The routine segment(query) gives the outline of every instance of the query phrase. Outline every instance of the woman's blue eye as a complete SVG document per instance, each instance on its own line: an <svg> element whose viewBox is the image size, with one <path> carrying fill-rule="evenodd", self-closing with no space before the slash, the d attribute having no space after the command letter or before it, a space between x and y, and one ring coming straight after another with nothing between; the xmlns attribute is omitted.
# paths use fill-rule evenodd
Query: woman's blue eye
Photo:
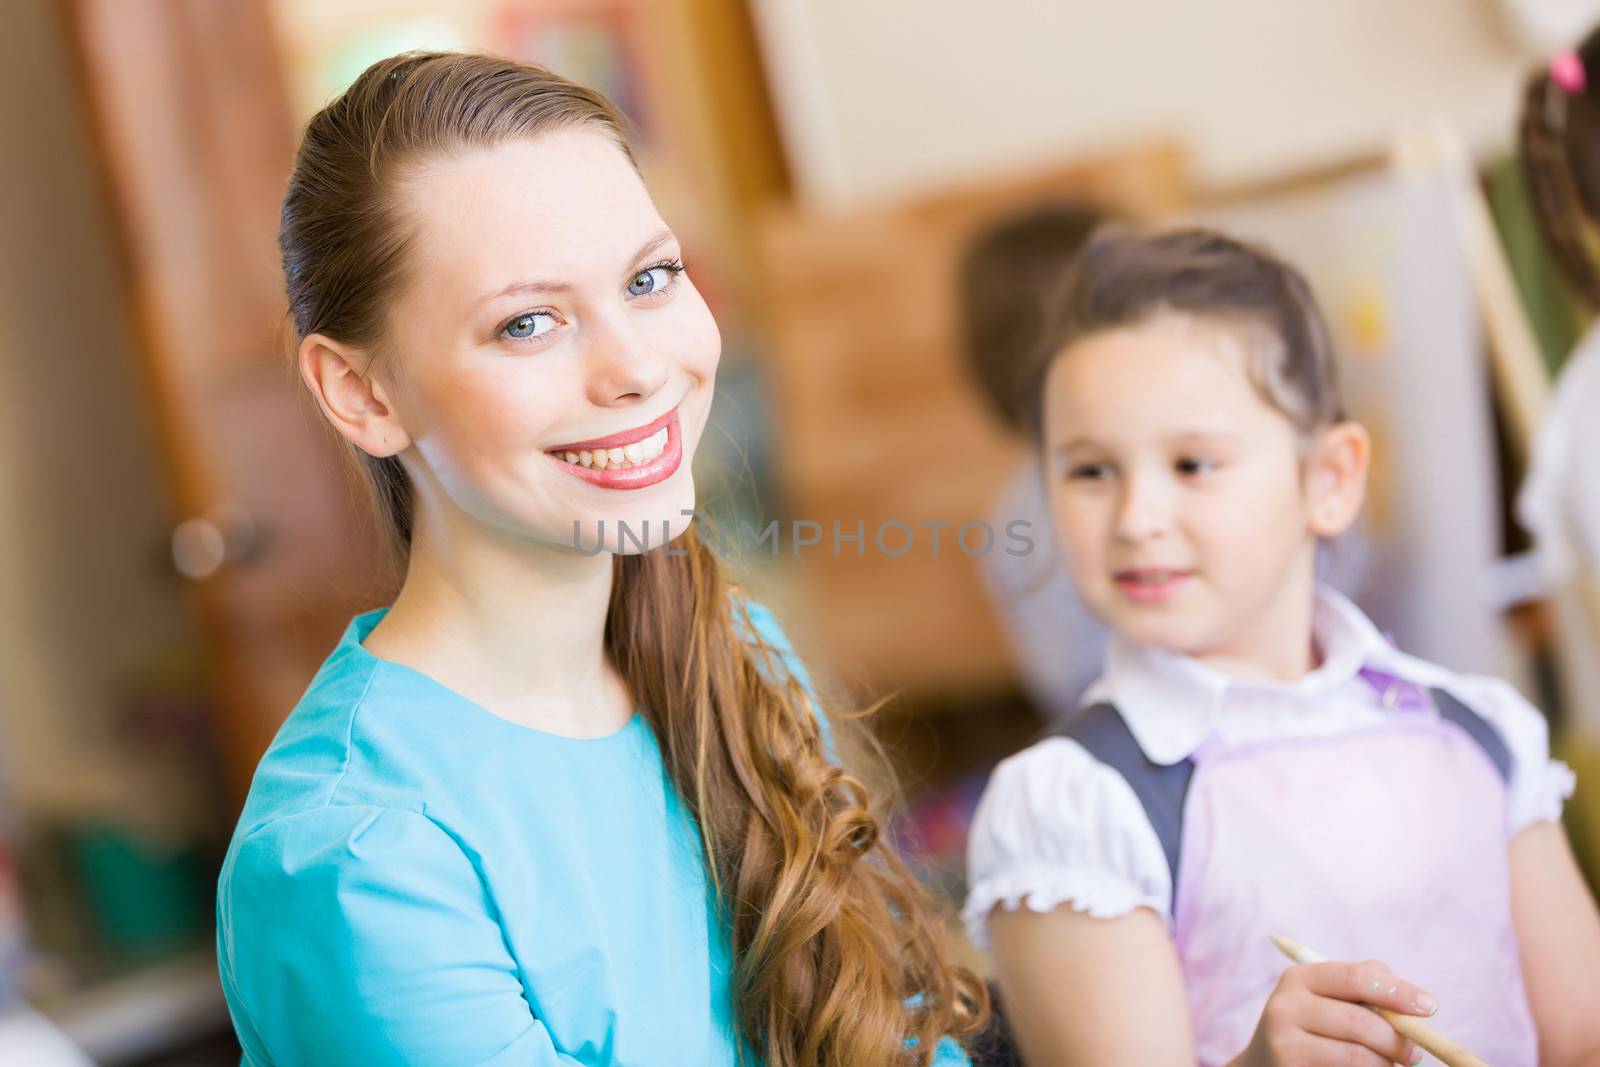
<svg viewBox="0 0 1600 1067"><path fill-rule="evenodd" d="M1070 468L1067 474L1068 478L1074 480L1101 480L1109 476L1109 467L1104 464L1083 464L1078 466Z"/></svg>
<svg viewBox="0 0 1600 1067"><path fill-rule="evenodd" d="M1179 473L1188 476L1202 474L1213 470L1215 465L1212 461L1205 459L1188 457L1178 461L1176 466Z"/></svg>
<svg viewBox="0 0 1600 1067"><path fill-rule="evenodd" d="M628 285L629 295L640 296L647 295L664 289L671 283L671 276L677 272L671 266L663 265L646 269L635 276Z"/></svg>
<svg viewBox="0 0 1600 1067"><path fill-rule="evenodd" d="M528 312L511 319L503 329L505 335L514 339L526 339L539 336L554 328L555 323L554 316L547 312Z"/></svg>

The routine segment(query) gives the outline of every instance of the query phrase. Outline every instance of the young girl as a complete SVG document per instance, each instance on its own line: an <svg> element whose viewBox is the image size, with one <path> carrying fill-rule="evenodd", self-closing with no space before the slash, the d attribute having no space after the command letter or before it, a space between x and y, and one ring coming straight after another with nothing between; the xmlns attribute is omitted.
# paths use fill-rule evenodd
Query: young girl
<svg viewBox="0 0 1600 1067"><path fill-rule="evenodd" d="M426 1065L884 1065L967 1062L948 1035L973 1031L984 994L969 974L948 966L922 896L879 838L860 786L835 766L800 670L770 613L731 595L715 561L681 519L695 504L690 462L710 407L720 337L637 173L616 112L600 95L537 68L479 55L416 53L378 62L309 123L283 206L281 243L300 374L326 420L355 447L407 568L393 605L355 618L262 761L219 881L219 964L231 1013L251 1067Z"/></svg>
<svg viewBox="0 0 1600 1067"><path fill-rule="evenodd" d="M1505 683L1455 674L1395 650L1351 602L1314 584L1317 543L1346 529L1359 513L1368 461L1368 435L1341 415L1327 333L1302 278L1273 257L1215 234L1188 230L1152 236L1113 232L1092 240L1068 281L1042 390L1042 437L1056 529L1077 591L1113 632L1104 672L1078 720L999 766L979 808L970 848L969 930L993 955L1008 1016L1031 1065L1293 1065L1414 1063L1419 1054L1367 1004L1421 1016L1496 1066L1600 1063L1600 922L1557 821L1571 775L1549 759L1543 719ZM1287 966L1268 936L1292 935L1339 962Z"/></svg>

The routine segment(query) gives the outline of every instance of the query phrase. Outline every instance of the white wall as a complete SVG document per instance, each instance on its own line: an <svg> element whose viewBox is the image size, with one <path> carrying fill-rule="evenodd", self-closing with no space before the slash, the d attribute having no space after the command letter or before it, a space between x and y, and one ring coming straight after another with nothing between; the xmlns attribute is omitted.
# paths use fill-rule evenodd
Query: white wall
<svg viewBox="0 0 1600 1067"><path fill-rule="evenodd" d="M1195 177L1202 185L1253 180L1385 149L1398 122L1444 116L1456 122L1478 148L1507 141L1522 79L1533 60L1501 5L1528 0L973 0L751 0L799 188L813 204L843 206L992 173L1038 165L1148 136L1176 135L1191 147Z"/></svg>

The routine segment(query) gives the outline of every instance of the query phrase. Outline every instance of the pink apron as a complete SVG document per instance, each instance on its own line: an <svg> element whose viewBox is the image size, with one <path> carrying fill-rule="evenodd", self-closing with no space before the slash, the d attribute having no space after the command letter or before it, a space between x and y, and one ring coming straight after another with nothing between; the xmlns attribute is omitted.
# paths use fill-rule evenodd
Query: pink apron
<svg viewBox="0 0 1600 1067"><path fill-rule="evenodd" d="M1197 751L1182 813L1182 849L1174 893L1174 937L1186 980L1200 1065L1222 1064L1245 1048L1286 962L1268 938L1274 931L1297 938L1334 960L1378 959L1439 998L1442 1006L1430 1023L1497 1067L1534 1067L1538 1055L1510 917L1505 784L1485 748L1455 721L1441 717L1425 693L1391 679L1388 693L1408 689L1384 725L1340 736L1285 739L1226 747L1214 737Z"/></svg>

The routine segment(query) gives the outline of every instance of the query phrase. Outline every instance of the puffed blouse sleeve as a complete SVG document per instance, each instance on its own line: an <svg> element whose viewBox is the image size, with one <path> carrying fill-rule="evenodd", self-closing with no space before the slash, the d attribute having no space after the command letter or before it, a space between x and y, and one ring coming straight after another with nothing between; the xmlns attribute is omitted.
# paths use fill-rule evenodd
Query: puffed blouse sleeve
<svg viewBox="0 0 1600 1067"><path fill-rule="evenodd" d="M997 907L1046 913L1063 904L1098 918L1113 918L1147 906L1171 926L1171 876L1161 844L1132 788L1116 770L1096 760L1074 740L1060 737L1047 739L1002 762L993 773L978 806L968 844L969 894L962 914L970 937L980 949L988 948L987 921Z"/></svg>
<svg viewBox="0 0 1600 1067"><path fill-rule="evenodd" d="M1510 771L1507 786L1507 839L1534 822L1560 820L1564 804L1575 788L1575 775L1565 763L1550 756L1548 723L1543 714L1505 680L1486 676L1460 676L1446 688L1493 727L1510 750Z"/></svg>

